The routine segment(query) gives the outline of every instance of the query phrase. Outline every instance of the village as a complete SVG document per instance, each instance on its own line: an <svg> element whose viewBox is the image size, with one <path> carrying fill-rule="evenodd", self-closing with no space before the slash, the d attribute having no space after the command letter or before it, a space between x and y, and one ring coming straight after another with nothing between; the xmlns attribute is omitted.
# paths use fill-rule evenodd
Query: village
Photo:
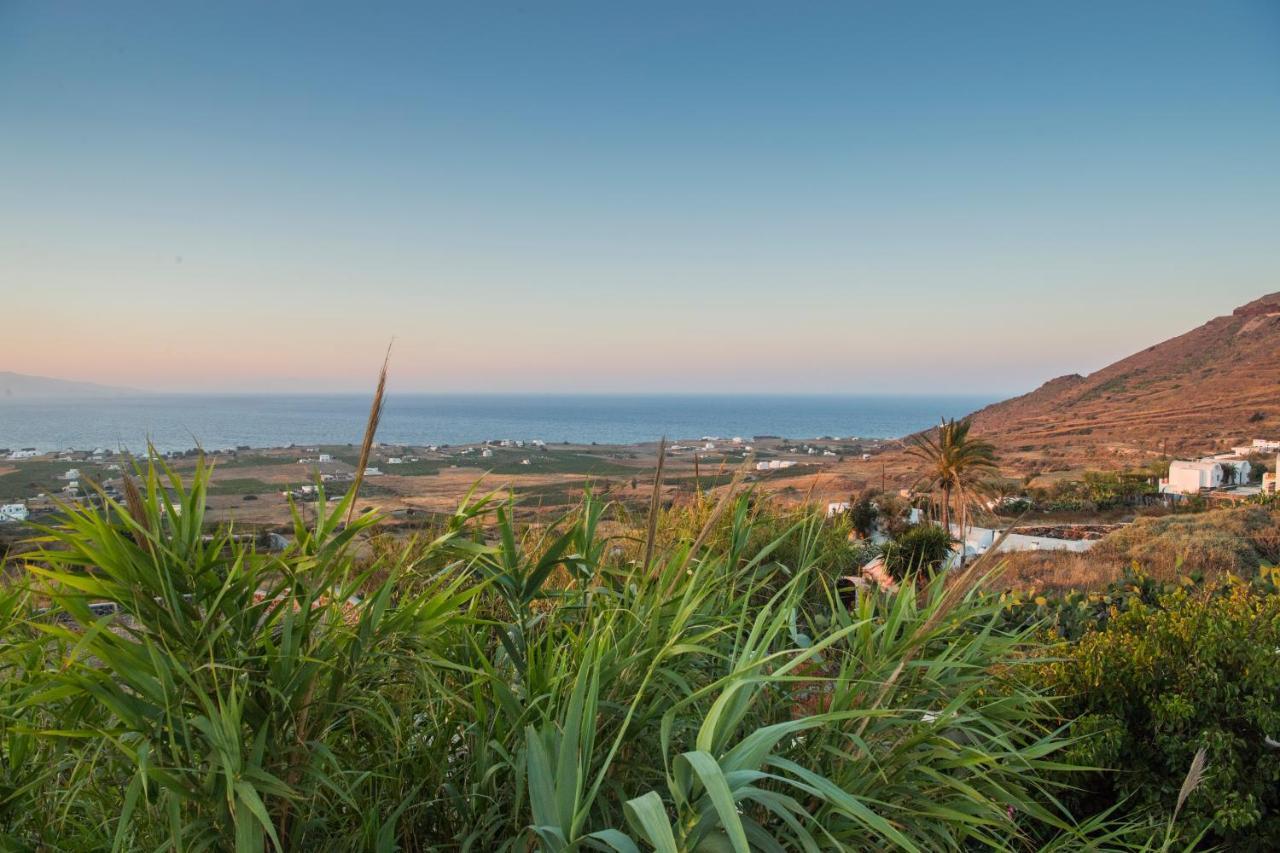
<svg viewBox="0 0 1280 853"><path fill-rule="evenodd" d="M1138 517L1174 512L1194 512L1269 500L1277 494L1277 472L1280 468L1280 440L1255 438L1248 444L1195 459L1169 459L1164 477L1141 471L1118 476L1130 482L1129 493L1072 506L1057 506L1044 490L994 489L998 493L983 499L971 523L947 523L953 543L950 556L942 563L947 568L994 550L1008 554L1023 552L1068 552L1081 555ZM939 520L932 496L913 487L899 488L894 496L902 526L911 527ZM875 506L883 522L867 531L867 541L881 548L891 540L883 526L884 510L881 497ZM855 512L853 500L837 500L826 503L826 517L833 518ZM878 555L860 570L873 576L882 571L883 559ZM1099 476L1093 472L1084 472L1084 483ZM1128 506L1115 515L1119 503ZM1266 468L1270 456L1272 469Z"/></svg>
<svg viewBox="0 0 1280 853"><path fill-rule="evenodd" d="M586 486L608 493L612 500L640 504L647 500L660 442L637 445L553 444L538 438L497 438L465 445L376 444L363 471L362 500L396 520L449 512L473 486L510 493L523 514L534 515L573 502ZM287 525L290 501L309 504L324 494L333 501L356 479L359 447L348 444L257 448L188 449L161 454L162 462L178 471L189 471L201 457L213 468L208 500L211 519L265 527ZM705 435L697 439L674 440L663 447L666 487L672 498L725 484L744 464L750 468L746 479L796 495L804 477L830 471L844 461L865 465L894 443L886 440L830 437L803 441L774 436L728 437ZM119 498L123 473L138 464L135 456L103 448L42 452L30 447L0 451L0 524L37 520L51 515L59 504Z"/></svg>
<svg viewBox="0 0 1280 853"><path fill-rule="evenodd" d="M362 499L395 524L419 524L436 514L448 513L477 482L486 490L507 492L524 514L532 518L573 502L587 487L638 509L648 500L659 445L549 445L545 440L502 438L465 445L376 445L363 472ZM1124 475L1137 486L1127 503L1148 510L1107 511L1107 501L1069 503L1051 497L1077 481L1061 480L1054 491L1017 486L1030 480L1006 478L965 523L950 522L954 563L996 549L1004 553L1061 551L1081 554L1144 512L1186 511L1263 499L1275 494L1280 440L1254 437L1249 443L1198 458L1168 460L1163 476L1140 472ZM908 526L937 518L936 508L902 464L899 441L827 437L805 441L765 435L727 438L705 435L696 440L676 440L664 446L664 493L671 502L725 485L744 465L756 488L790 504L823 500L829 519L850 513L856 493L868 490L895 496ZM337 499L356 478L358 449L350 444L266 449L243 447L203 451L192 449L164 453L164 463L180 471L189 470L201 454L214 469L209 496L210 518L262 530L286 528L290 505ZM49 516L59 504L120 498L122 471L136 464L129 455L102 448L45 453L26 447L0 453L0 524L9 528L0 541L17 541L23 523ZM884 543L884 531L871 531L870 541Z"/></svg>

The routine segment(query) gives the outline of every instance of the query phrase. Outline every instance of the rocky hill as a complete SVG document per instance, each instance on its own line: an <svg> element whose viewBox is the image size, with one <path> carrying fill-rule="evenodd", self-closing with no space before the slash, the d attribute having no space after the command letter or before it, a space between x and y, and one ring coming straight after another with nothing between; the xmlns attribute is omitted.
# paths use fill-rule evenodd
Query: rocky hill
<svg viewBox="0 0 1280 853"><path fill-rule="evenodd" d="M9 399L18 401L37 399L71 397L107 397L138 394L143 393L132 389L23 374L5 371L0 371L0 404Z"/></svg>
<svg viewBox="0 0 1280 853"><path fill-rule="evenodd" d="M974 414L974 431L998 444L1005 465L1020 470L1043 470L1080 465L1111 467L1162 455L1200 454L1256 437L1280 438L1280 292L1261 298L1182 335L1143 350L1087 376L1075 374L1052 379L1031 393L986 407Z"/></svg>

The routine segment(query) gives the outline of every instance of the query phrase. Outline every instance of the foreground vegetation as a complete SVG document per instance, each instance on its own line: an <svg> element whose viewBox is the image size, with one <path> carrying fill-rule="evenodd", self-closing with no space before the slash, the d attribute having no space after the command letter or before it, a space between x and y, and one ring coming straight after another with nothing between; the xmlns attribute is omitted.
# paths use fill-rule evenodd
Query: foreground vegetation
<svg viewBox="0 0 1280 853"><path fill-rule="evenodd" d="M846 589L839 579L856 566L846 524L803 511L777 512L745 493L663 510L631 522L588 493L579 508L556 524L519 529L502 499L471 497L433 533L411 541L379 539L373 514L350 516L353 496L298 513L291 546L269 555L203 524L209 472L201 465L186 483L153 462L122 502L66 509L0 596L0 828L13 849L470 850L1166 849L1271 838L1273 759L1243 759L1257 733L1273 730L1265 696L1280 683L1276 658L1240 646L1261 640L1270 655L1276 610L1270 590L1185 596L1185 607L1150 594L1143 608L1101 609L1069 635L1051 602L1015 603L983 588L994 567L980 560L949 576L916 574L894 592ZM1217 657L1180 679L1204 632L1154 631L1141 619L1214 620ZM1184 707L1216 682L1212 709ZM1116 774L1118 768L1141 753L1141 775ZM1115 670L1086 666L1104 657L1120 661Z"/></svg>

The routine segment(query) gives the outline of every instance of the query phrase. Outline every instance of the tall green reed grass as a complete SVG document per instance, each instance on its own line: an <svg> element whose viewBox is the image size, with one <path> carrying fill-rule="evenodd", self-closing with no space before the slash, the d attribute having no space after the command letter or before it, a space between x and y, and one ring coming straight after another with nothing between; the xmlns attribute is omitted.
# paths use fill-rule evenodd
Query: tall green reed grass
<svg viewBox="0 0 1280 853"><path fill-rule="evenodd" d="M1001 631L999 604L977 594L989 565L844 600L836 586L829 522L816 513L774 514L756 496L729 491L699 507L662 511L656 501L644 525L609 535L611 508L588 491L577 510L550 524L520 526L508 501L472 493L432 536L396 547L369 547L377 515L353 513L356 489L334 505L318 500L313 520L294 512L292 543L283 553L264 553L205 520L209 471L202 461L186 481L152 457L126 501L66 507L26 559L26 576L0 592L0 827L15 850L657 850L662 851L1144 849L1164 828L1140 816L1071 816L1057 800L1073 769L1061 758L1070 739L1054 725L1053 702L1022 677L1041 650L1029 630Z"/></svg>

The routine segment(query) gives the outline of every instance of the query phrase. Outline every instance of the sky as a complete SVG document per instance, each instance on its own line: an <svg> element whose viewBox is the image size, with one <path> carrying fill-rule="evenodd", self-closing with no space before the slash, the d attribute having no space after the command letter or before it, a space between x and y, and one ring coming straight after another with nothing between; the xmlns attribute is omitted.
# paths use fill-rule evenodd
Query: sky
<svg viewBox="0 0 1280 853"><path fill-rule="evenodd" d="M0 2L0 369L165 391L367 391L392 340L392 387L401 391L1015 393L1067 372L1088 372L1280 288L1280 5L1274 2L602 3Z"/></svg>

